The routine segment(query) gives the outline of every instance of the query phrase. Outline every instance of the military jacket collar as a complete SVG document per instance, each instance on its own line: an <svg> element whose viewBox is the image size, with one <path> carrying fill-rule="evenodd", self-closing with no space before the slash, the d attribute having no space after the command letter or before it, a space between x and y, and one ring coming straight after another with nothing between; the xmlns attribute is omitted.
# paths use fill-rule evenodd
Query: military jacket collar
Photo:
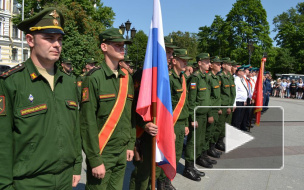
<svg viewBox="0 0 304 190"><path fill-rule="evenodd" d="M203 73L201 70L198 70L199 73L201 77L205 77L206 76L206 72Z"/></svg>
<svg viewBox="0 0 304 190"><path fill-rule="evenodd" d="M27 59L29 60L26 60L25 64L29 73L31 80L34 81L39 77L42 76L38 71L31 58ZM55 81L54 79L54 84L56 84L56 81L63 76L63 74L56 65L55 63L54 65L54 69L55 73L54 77Z"/></svg>
<svg viewBox="0 0 304 190"><path fill-rule="evenodd" d="M115 77L115 74L113 72L106 63L107 62L102 62L101 66L102 66L105 72L106 76L110 77L110 76L114 75ZM121 69L119 65L118 66L118 75L126 76L125 75L125 74Z"/></svg>
<svg viewBox="0 0 304 190"><path fill-rule="evenodd" d="M181 72L179 77L176 72L175 73L174 69L171 69L170 71L173 77L177 78L181 78L181 77L183 73Z"/></svg>

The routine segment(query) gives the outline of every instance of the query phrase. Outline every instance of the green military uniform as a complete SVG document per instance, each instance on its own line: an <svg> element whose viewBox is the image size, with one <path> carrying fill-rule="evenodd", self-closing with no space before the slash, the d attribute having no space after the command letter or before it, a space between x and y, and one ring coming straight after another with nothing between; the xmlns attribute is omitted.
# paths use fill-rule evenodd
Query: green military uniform
<svg viewBox="0 0 304 190"><path fill-rule="evenodd" d="M72 183L73 175L80 175L82 159L81 150L81 137L80 139L78 104L76 90L75 80L62 72L55 66L54 71L54 81L53 90L47 80L38 71L31 58L25 62L1 74L0 101L0 106L2 110L0 113L1 131L0 142L1 151L0 156L0 174L1 178L0 183L0 189L72 189ZM18 25L18 29L34 36L37 33L47 33L64 34L62 27L63 25L63 17L61 12L51 7L42 11L31 18L23 21ZM32 56L40 55L36 51Z"/></svg>
<svg viewBox="0 0 304 190"><path fill-rule="evenodd" d="M177 121L174 127L174 131L176 136L175 144L176 156L176 163L178 164L182 154L183 146L183 142L185 134L185 127L188 127L188 118L189 114L188 107L188 96L186 92L186 97L185 102ZM171 96L172 106L173 110L174 110L180 99L181 95L183 91L182 86L183 80L182 73L178 76L173 69L169 73L170 86L171 90Z"/></svg>
<svg viewBox="0 0 304 190"><path fill-rule="evenodd" d="M120 79L129 73L125 74L118 66L118 75L117 77L105 62L100 65L102 66L93 72L88 73L85 80L82 85L83 89L81 106L80 111L81 121L80 119L81 129L81 133L83 141L83 148L86 155L87 169L87 180L86 189L122 189L123 182L126 165L126 155L127 150L133 150L135 142L135 126L132 125L131 120L131 110L134 93L134 89L132 77L129 75L127 94L125 105L117 122L115 128L111 134L107 136L108 140L101 154L100 155L99 140L99 134L103 128L104 125L110 115L112 110L119 95ZM112 40L123 42L125 41L122 35L116 28L105 30L100 36L101 43ZM104 164L106 171L105 177L102 179L98 179L92 176L92 168L102 165Z"/></svg>
<svg viewBox="0 0 304 190"><path fill-rule="evenodd" d="M195 116L199 126L195 130L195 138L194 135L194 129L191 125L189 128L189 134L187 138L187 145L185 153L185 160L188 162L193 162L200 156L202 151L206 151L206 143L205 139L207 120L207 115L211 108L197 108ZM210 91L210 86L207 75L206 73L202 73L199 69L191 77L189 89L189 96L188 100L189 104L189 112L190 118L189 116L190 123L194 121L194 111L197 106L211 106ZM194 137L195 139L195 150L196 154L194 156Z"/></svg>
<svg viewBox="0 0 304 190"><path fill-rule="evenodd" d="M48 178L48 175L55 176L67 170L68 174L63 174L48 180L54 180L52 186L43 186L49 188L56 184L55 180L67 175L71 178L67 180L70 189L71 188L72 174L80 175L82 158L81 153L81 144L78 120L78 104L76 90L75 80L57 69L54 78L54 91L52 91L48 83L44 78L37 70L31 59L28 59L25 63L14 68L1 76L4 77L4 87L7 92L5 98L8 103L6 108L7 114L3 116L9 118L4 122L1 134L8 134L3 138L1 138L1 148L5 142L5 146L2 150L8 150L7 152L1 151L0 157L1 161L1 171L6 173L7 184L3 184L2 188L6 185L13 185L17 189L36 189L38 184L43 185L37 178ZM64 186L60 188L68 188ZM64 185L63 181L61 185Z"/></svg>
<svg viewBox="0 0 304 190"><path fill-rule="evenodd" d="M215 134L215 130L218 120L219 115L218 112L221 109L219 108L212 108L210 112L208 113L208 117L213 117L214 121L213 123L207 123L206 138L206 149L209 149L208 153L210 156L210 150L214 149L214 146L213 146L215 143L213 138ZM209 71L208 75L210 80L209 79L209 83L211 88L211 106L221 106L221 93L220 84L221 82L218 76L212 73L212 71ZM220 63L221 61L218 56L217 58L217 56L210 61L213 62Z"/></svg>
<svg viewBox="0 0 304 190"><path fill-rule="evenodd" d="M84 80L87 73L86 71L85 73L83 73L77 77L76 81L77 85L77 92L79 100L80 102L81 100L82 86L82 84Z"/></svg>
<svg viewBox="0 0 304 190"><path fill-rule="evenodd" d="M233 103L232 101L231 78L233 78L230 73L225 74L223 70L221 73L218 73L218 77L219 77L221 82L220 86L221 90L221 106L231 106L230 110L231 109L232 110ZM225 136L225 123L229 123L230 114L232 114L232 111L231 113L227 115L227 109L229 108L222 108L222 113L223 114L219 115L219 119L217 124L214 136L214 141L212 142L218 142L220 138L222 142L222 140ZM223 58L223 63L226 63L231 64L230 58Z"/></svg>

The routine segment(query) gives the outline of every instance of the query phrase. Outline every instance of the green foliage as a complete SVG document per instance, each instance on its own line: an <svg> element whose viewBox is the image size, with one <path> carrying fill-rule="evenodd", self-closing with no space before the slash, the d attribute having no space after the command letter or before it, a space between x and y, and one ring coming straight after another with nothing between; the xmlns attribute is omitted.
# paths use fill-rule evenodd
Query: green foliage
<svg viewBox="0 0 304 190"><path fill-rule="evenodd" d="M184 33L180 31L176 31L178 32L173 32L169 34L173 40L173 44L174 44L179 47L185 49L187 49L188 53L189 56L195 58L198 53L197 46L198 48L197 36L195 33L191 33L187 32Z"/></svg>
<svg viewBox="0 0 304 190"><path fill-rule="evenodd" d="M228 14L225 21L221 16L216 15L212 24L209 26L200 27L198 35L199 39L199 43L198 47L200 52L208 52L211 56L217 55L224 57L229 57L242 64L248 64L249 58L248 43L251 39L254 43L254 51L251 57L251 64L254 66L259 66L264 51L269 53L272 51L272 40L269 36L270 32L269 29L269 25L267 21L267 15L265 10L262 5L260 0L237 0ZM275 60L271 58L267 60L270 62Z"/></svg>
<svg viewBox="0 0 304 190"><path fill-rule="evenodd" d="M144 62L148 37L141 29L140 31L138 31L132 41L133 42L132 44L128 46L127 53L129 56L129 57L137 67L142 67Z"/></svg>
<svg viewBox="0 0 304 190"><path fill-rule="evenodd" d="M303 51L304 43L304 3L298 3L298 5L294 8L289 9L287 12L284 12L274 18L273 23L275 26L274 32L278 32L275 38L277 44L286 49L290 52L290 56L294 57L295 61L293 65L294 72L299 73L304 73L304 49Z"/></svg>
<svg viewBox="0 0 304 190"><path fill-rule="evenodd" d="M76 75L80 74L83 67L86 59L94 57L100 64L103 59L103 55L100 49L99 44L99 39L98 35L104 30L108 27L112 26L115 14L112 9L113 8L103 6L100 0L80 0L76 1L70 0L56 0L50 1L44 0L40 0L39 5L37 0L25 0L25 6L24 10L25 19L30 17L38 12L44 8L49 7L57 7L63 14L65 20L64 31L66 35L64 37L62 52L61 57L69 57L73 61L74 65L74 71ZM15 17L13 21L17 24L21 21L21 14ZM23 0L17 0L21 4Z"/></svg>

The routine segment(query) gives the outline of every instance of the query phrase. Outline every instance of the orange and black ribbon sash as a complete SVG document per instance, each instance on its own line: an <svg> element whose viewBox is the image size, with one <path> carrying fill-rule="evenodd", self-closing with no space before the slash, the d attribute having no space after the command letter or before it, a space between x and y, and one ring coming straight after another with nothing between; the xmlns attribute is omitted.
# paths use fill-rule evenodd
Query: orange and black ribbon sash
<svg viewBox="0 0 304 190"><path fill-rule="evenodd" d="M99 141L100 155L109 140L117 125L119 121L125 106L126 101L128 92L128 85L129 77L128 73L129 72L124 69L120 69L125 73L125 76L121 76L120 81L118 96L109 116L102 128L102 129L99 134Z"/></svg>
<svg viewBox="0 0 304 190"><path fill-rule="evenodd" d="M182 87L183 91L181 95L178 103L175 108L173 112L173 125L174 123L174 126L177 121L179 117L185 103L186 97L186 91L187 91L186 87L186 83L184 75L182 75L183 83L182 82Z"/></svg>

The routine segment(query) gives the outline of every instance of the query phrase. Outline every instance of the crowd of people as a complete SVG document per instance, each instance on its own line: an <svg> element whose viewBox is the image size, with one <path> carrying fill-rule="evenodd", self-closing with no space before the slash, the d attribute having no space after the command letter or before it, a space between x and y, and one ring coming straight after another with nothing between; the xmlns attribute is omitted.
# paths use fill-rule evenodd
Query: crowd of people
<svg viewBox="0 0 304 190"><path fill-rule="evenodd" d="M277 78L279 79L275 80L271 79L271 96L275 97L286 98L300 99L304 99L303 92L304 87L302 78L296 79L292 79L290 80L289 78L285 79Z"/></svg>
<svg viewBox="0 0 304 190"><path fill-rule="evenodd" d="M151 184L151 139L158 134L158 126L151 121L144 121L135 111L142 74L142 68L134 72L129 59L124 56L124 45L131 42L124 38L120 30L116 28L107 29L99 35L100 49L104 56L104 61L98 66L93 58L88 59L81 75L77 79L72 73L72 63L70 58L61 59L61 69L55 63L59 60L62 48L63 31L63 15L55 8L48 8L29 19L22 21L17 27L25 33L26 40L31 49L30 59L0 75L0 120L2 130L0 134L0 189L71 189L77 185L80 179L82 158L82 150L86 154L87 176L86 189L122 189L127 160L133 162L135 167L130 180L130 189L147 189ZM214 168L225 149L225 123L231 124L240 130L247 131L252 127L251 122L253 113L251 108L243 107L254 105L254 93L258 68L253 68L249 65L241 65L227 57L223 58L216 56L211 57L208 53L202 52L195 57L196 62L189 63L195 58L189 57L186 50L173 45L172 39L168 37L165 40L173 115L176 167L184 151L185 163L183 177L199 182L205 173L196 169L195 164L205 168ZM156 167L157 189L175 189L162 168ZM268 104L270 91L268 89L270 83L265 74L264 81L264 105ZM197 106L213 106L215 107L195 109ZM185 135L188 143L183 147Z"/></svg>

